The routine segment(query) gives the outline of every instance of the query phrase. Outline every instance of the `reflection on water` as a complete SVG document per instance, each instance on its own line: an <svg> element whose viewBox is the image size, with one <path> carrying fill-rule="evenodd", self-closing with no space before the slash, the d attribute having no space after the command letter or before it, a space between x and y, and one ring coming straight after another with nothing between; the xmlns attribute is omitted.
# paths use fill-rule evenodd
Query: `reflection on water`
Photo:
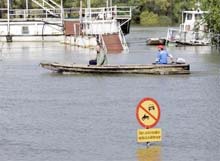
<svg viewBox="0 0 220 161"><path fill-rule="evenodd" d="M146 148L141 148L137 149L137 161L162 161L161 158L161 146L159 145L152 145L154 146L144 147Z"/></svg>

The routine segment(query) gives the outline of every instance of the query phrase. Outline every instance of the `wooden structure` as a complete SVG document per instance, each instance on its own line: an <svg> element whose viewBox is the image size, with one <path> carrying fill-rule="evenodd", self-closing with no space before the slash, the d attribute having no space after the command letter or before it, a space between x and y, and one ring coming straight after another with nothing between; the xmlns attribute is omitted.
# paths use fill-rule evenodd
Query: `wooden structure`
<svg viewBox="0 0 220 161"><path fill-rule="evenodd" d="M108 53L119 53L123 51L123 47L121 42L120 39L119 35L117 34L108 34L110 35L106 34L108 35L102 35L104 43Z"/></svg>
<svg viewBox="0 0 220 161"><path fill-rule="evenodd" d="M68 20L64 20L64 32L65 36L73 36L71 35L75 36L80 35L82 34L82 30L80 26L80 21Z"/></svg>
<svg viewBox="0 0 220 161"><path fill-rule="evenodd" d="M149 38L148 40L147 38L146 44L149 45L165 45L166 39L164 38Z"/></svg>
<svg viewBox="0 0 220 161"><path fill-rule="evenodd" d="M97 74L154 74L159 75L186 74L190 74L190 65L188 64L171 64L163 65L159 64L143 65L134 64L120 65L109 65L99 66L80 64L71 64L51 63L40 63L40 67L41 66L46 69L56 72L64 74L86 74L84 73Z"/></svg>

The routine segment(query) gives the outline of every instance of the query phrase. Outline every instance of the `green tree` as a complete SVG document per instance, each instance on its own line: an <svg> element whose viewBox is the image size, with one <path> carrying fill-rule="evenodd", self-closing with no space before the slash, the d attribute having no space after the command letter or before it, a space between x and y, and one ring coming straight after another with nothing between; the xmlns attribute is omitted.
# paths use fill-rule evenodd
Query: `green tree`
<svg viewBox="0 0 220 161"><path fill-rule="evenodd" d="M162 26L168 26L172 25L172 21L170 17L166 16L160 16L159 19L159 25Z"/></svg>
<svg viewBox="0 0 220 161"><path fill-rule="evenodd" d="M207 0L207 2L209 5L209 13L207 17L206 18L208 25L211 30L213 30L214 33L220 33L220 5L219 0Z"/></svg>
<svg viewBox="0 0 220 161"><path fill-rule="evenodd" d="M159 24L159 17L158 15L153 13L154 12L151 12L145 11L141 13L140 18L140 23L141 25L154 26L158 24Z"/></svg>

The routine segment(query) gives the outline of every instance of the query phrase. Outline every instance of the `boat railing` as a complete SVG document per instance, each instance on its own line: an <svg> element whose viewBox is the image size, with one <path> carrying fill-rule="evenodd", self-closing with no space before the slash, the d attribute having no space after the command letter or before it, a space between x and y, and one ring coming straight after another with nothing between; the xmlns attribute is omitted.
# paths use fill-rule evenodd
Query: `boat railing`
<svg viewBox="0 0 220 161"><path fill-rule="evenodd" d="M168 28L167 36L166 41L169 42L175 42L179 40L180 38L180 34L178 29L172 28Z"/></svg>
<svg viewBox="0 0 220 161"><path fill-rule="evenodd" d="M27 9L29 10L23 9L10 9L9 13L10 21L28 20L44 20L51 19L55 20L60 19L61 21L62 16L62 12L59 8L55 8L51 11L55 14L52 14L43 9ZM75 19L79 19L79 9L67 8L65 8L63 9L64 19L70 19L68 18ZM7 8L0 8L0 21L7 21Z"/></svg>
<svg viewBox="0 0 220 161"><path fill-rule="evenodd" d="M120 25L119 28L119 37L122 44L124 50L128 52L129 52L129 50L125 37L124 33L122 31Z"/></svg>
<svg viewBox="0 0 220 161"><path fill-rule="evenodd" d="M119 6L121 7L117 7L117 19L131 19L132 15L132 7L124 6Z"/></svg>
<svg viewBox="0 0 220 161"><path fill-rule="evenodd" d="M32 2L33 2L39 7L42 9L43 9L47 12L55 17L59 17L59 18L63 19L63 6L62 2L61 4L59 4L52 0L32 0ZM58 8L60 10L60 14L58 14L55 12L53 11Z"/></svg>
<svg viewBox="0 0 220 161"><path fill-rule="evenodd" d="M63 18L69 18L80 19L80 8L63 8L63 11L62 9L56 6L47 7L49 8L39 9L10 9L9 13L10 17L10 20L21 20L21 19L25 20L43 18L45 19L50 18L62 18L62 14L64 14ZM131 7L121 6L113 6L111 7L91 8L83 8L82 11L82 16L84 20L85 21L98 20L102 20L123 19L131 19ZM0 8L0 21L6 21L8 16L7 17L8 12L7 8Z"/></svg>
<svg viewBox="0 0 220 161"><path fill-rule="evenodd" d="M98 20L103 20L120 19L130 19L131 17L131 7L123 7L111 6L113 7L109 7L93 8L84 8L83 11L84 15L84 19L85 21Z"/></svg>
<svg viewBox="0 0 220 161"><path fill-rule="evenodd" d="M104 39L102 35L99 35L99 38L101 38L102 46L103 49L105 53L107 53L107 49Z"/></svg>
<svg viewBox="0 0 220 161"><path fill-rule="evenodd" d="M105 34L118 33L119 31L117 25L118 27L118 21L119 19L123 19L124 20L119 23L123 22L127 23L131 18L131 7L123 7L111 6L113 7L109 7L91 8L84 8L82 11L83 16L82 17L82 21L81 21L84 25L84 32L87 34ZM105 26L104 28L100 28L100 24L104 24L101 26Z"/></svg>

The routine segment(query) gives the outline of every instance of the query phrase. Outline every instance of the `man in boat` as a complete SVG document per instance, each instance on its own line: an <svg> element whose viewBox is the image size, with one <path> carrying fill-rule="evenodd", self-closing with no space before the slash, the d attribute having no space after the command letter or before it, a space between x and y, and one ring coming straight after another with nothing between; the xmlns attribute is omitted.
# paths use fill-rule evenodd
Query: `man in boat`
<svg viewBox="0 0 220 161"><path fill-rule="evenodd" d="M107 64L107 57L104 51L102 50L101 49L101 44L98 42L96 47L96 51L97 55L96 53L96 58L92 60L89 61L89 65L94 65L101 66Z"/></svg>
<svg viewBox="0 0 220 161"><path fill-rule="evenodd" d="M166 51L164 46L163 45L159 45L157 46L158 50L158 51L155 63L158 64L168 64L168 58L170 58L172 63L173 63L173 56Z"/></svg>

